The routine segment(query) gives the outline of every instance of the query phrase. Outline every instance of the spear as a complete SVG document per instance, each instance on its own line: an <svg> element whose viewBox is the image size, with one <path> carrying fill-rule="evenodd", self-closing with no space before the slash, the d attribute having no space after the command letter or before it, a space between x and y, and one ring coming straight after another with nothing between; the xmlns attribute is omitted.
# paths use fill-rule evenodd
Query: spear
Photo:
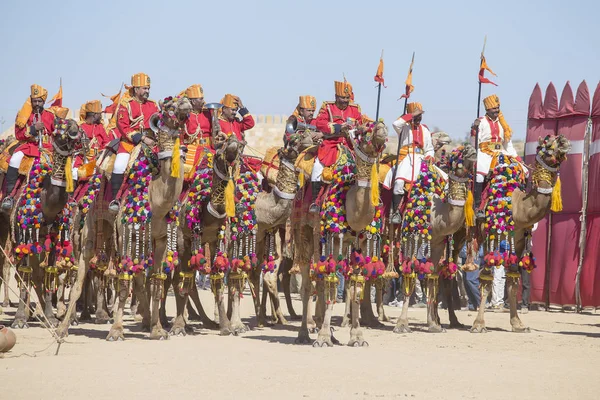
<svg viewBox="0 0 600 400"><path fill-rule="evenodd" d="M374 78L375 81L378 82L378 93L377 98L376 115L375 122L377 123L379 119L380 103L381 90L383 83L384 85L383 71L384 67L383 58L383 48L382 50L380 60L376 74Z"/></svg>

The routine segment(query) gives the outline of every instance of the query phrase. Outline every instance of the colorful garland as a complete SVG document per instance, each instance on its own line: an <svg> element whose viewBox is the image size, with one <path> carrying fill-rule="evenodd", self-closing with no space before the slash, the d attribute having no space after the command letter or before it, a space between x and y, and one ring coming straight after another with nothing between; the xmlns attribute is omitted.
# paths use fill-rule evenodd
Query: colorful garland
<svg viewBox="0 0 600 400"><path fill-rule="evenodd" d="M209 152L204 157L198 165L195 173L195 177L193 181L187 196L187 211L186 216L187 226L192 230L196 227L200 226L203 205L207 203L210 199L212 189L213 167L213 154Z"/></svg>
<svg viewBox="0 0 600 400"><path fill-rule="evenodd" d="M258 261L256 255L256 244L257 222L255 211L255 206L257 195L259 191L259 181L256 173L249 169L245 172L241 173L236 181L236 191L235 195L236 205L236 212L235 216L230 218L231 239L233 248L231 264L231 269L233 273L249 272L252 268L257 266Z"/></svg>
<svg viewBox="0 0 600 400"><path fill-rule="evenodd" d="M81 209L82 217L81 219L82 223L94 203L99 193L102 179L102 173L98 173L91 177L86 188L86 191L82 198L81 203Z"/></svg>
<svg viewBox="0 0 600 400"><path fill-rule="evenodd" d="M177 248L179 224L179 211L180 207L179 203L176 203L166 216L167 228L167 250L166 257L163 263L163 272L168 273L174 271L179 264L179 260Z"/></svg>
<svg viewBox="0 0 600 400"><path fill-rule="evenodd" d="M44 220L41 201L41 195L43 180L50 172L51 166L46 163L42 163L40 157L36 157L30 171L28 181L19 200L18 207L16 211L16 219L18 226L22 231L20 235L17 235L17 244L14 250L17 262L29 255L38 255L42 253L43 249L39 242L39 232Z"/></svg>
<svg viewBox="0 0 600 400"><path fill-rule="evenodd" d="M519 262L515 252L514 239L514 223L512 215L512 194L517 189L522 189L525 181L525 174L519 163L502 153L497 156L497 162L491 174L492 178L485 193L486 198L485 219L483 226L484 236L486 237L488 253L484 257L484 262L488 268L494 267L499 268L503 266L510 270L518 270ZM501 252L500 245L504 238L506 250Z"/></svg>

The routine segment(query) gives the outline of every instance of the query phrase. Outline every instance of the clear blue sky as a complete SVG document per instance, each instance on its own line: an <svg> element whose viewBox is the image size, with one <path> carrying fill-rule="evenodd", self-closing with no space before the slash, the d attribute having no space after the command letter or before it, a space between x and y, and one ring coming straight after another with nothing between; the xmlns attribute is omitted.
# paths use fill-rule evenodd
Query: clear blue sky
<svg viewBox="0 0 600 400"><path fill-rule="evenodd" d="M600 34L597 30L597 20L600 10L600 1L453 1L282 1L173 1L101 1L91 2L64 0L59 2L39 1L1 1L0 6L0 116L5 119L4 129L14 122L15 114L28 95L30 83L38 83L54 94L62 76L65 105L75 109L88 100L100 98L100 93L115 94L123 81L128 83L132 74L143 70L152 78L151 97L155 99L176 93L194 83L202 83L208 101L217 101L227 92L239 95L253 114L289 114L296 105L298 94L313 94L319 102L333 99L333 80L342 80L342 72L353 85L357 101L368 115L375 117L376 91L374 79L380 53L384 49L386 87L381 97L381 115L389 123L401 114L402 102L396 100L402 92L412 51L416 51L413 100L422 102L426 111L424 123L446 130L455 138L462 138L476 114L478 64L484 35L488 36L486 54L488 64L497 74L498 88L484 84L483 96L498 93L507 120L519 138L524 137L528 99L536 81L545 87L552 80L560 92L567 79L576 87L585 78L592 92L600 78Z"/></svg>

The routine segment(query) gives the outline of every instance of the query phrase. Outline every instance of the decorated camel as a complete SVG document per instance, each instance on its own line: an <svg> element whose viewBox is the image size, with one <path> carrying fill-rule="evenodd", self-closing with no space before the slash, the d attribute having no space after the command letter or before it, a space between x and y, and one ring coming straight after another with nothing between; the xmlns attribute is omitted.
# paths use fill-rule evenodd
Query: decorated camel
<svg viewBox="0 0 600 400"><path fill-rule="evenodd" d="M75 223L82 227L77 240L80 249L78 262L77 279L71 290L69 306L65 317L58 330L59 335L64 336L68 334L69 323L75 311L75 305L81 294L86 273L92 268L106 268L109 258L115 255L121 256L118 263L118 306L113 325L107 337L109 341L124 339L122 322L124 305L129 295L131 280L140 304L144 327L151 330L151 338L165 338L158 320L157 304L151 318L148 299L145 289L145 271L150 267L154 271L149 279L152 285L153 294L161 290L155 281L163 276L162 260L166 255L166 225L165 218L175 203L183 181L183 168L173 167L180 164L181 151L178 144L179 129L186 120L191 107L187 99L177 98L160 102L161 112L151 117L151 125L155 131L159 152L157 158L145 143L140 143L138 156L131 166L118 213L114 221L114 227L110 227L110 218L97 218L108 213L102 213L106 205L100 192L104 182L99 175L92 177L88 191L83 197L80 214ZM98 220L103 222L101 229L96 229ZM106 317L102 313L98 316L98 308L96 319ZM158 251L153 252L153 241ZM115 244L108 242L112 236Z"/></svg>
<svg viewBox="0 0 600 400"><path fill-rule="evenodd" d="M320 217L313 218L312 214L294 227L294 241L296 262L300 267L302 275L302 289L303 315L297 343L310 343L309 329L314 330L317 326L313 318L311 309L312 279L316 280L317 296L317 318L321 324L318 336L313 345L317 347L333 345L330 323L336 296L337 279L336 270L344 271L348 275L351 303L351 337L348 344L353 346L366 345L358 322L358 308L362 295L365 277L357 260L364 262L365 258L360 254L362 249L370 247L371 238L360 243L351 232L362 232L374 219L379 201L377 181L372 188L373 170L384 147L387 136L387 129L383 123L378 123L371 129L351 132L349 135L354 145L354 155L342 146L336 168L332 175L333 183L326 189Z"/></svg>
<svg viewBox="0 0 600 400"><path fill-rule="evenodd" d="M224 278L229 266L229 262L225 246L225 218L235 215L234 180L239 170L244 143L237 140L236 135L230 135L218 148L215 154L207 153L198 165L193 182L188 193L184 197L179 215L179 227L182 244L179 256L179 265L174 276L173 284L177 306L177 315L171 327L171 334L184 336L186 324L184 314L190 295L205 327L215 327L214 322L207 317L200 302L198 292L194 282L194 274L197 270L202 274L210 274L211 284L219 317L219 327L222 335L227 335L236 330L246 329L240 321L238 326L233 327L227 317L224 300Z"/></svg>
<svg viewBox="0 0 600 400"><path fill-rule="evenodd" d="M483 196L485 204L485 220L478 224L478 242L484 245L484 261L480 273L481 303L471 331L478 333L487 331L484 320L485 302L491 290L493 275L492 268L505 268L510 310L510 321L513 332L529 332L529 328L524 325L517 314L517 293L521 269L531 272L535 267L530 240L532 226L539 221L550 211L560 211L562 207L560 182L558 172L561 164L566 158L571 146L569 140L562 135L554 136L549 135L544 138L540 138L537 146L535 164L530 172L531 190L525 190L525 173L522 166L512 158L500 155L491 173L491 180ZM500 252L500 245L502 241L506 242L507 252Z"/></svg>
<svg viewBox="0 0 600 400"><path fill-rule="evenodd" d="M59 217L68 200L69 194L67 190L72 191L72 182L70 167L75 149L84 135L74 120L65 120L57 118L56 127L52 142L53 149L52 158L45 152L33 162L27 183L18 194L18 199L11 215L12 241L15 263L21 280L19 283L20 299L12 328L26 328L30 313L28 298L29 289L34 286L46 318L51 325L58 325L52 306L52 294L57 289L58 267L54 264L58 259L69 258L70 250L68 237L64 234L69 224Z"/></svg>

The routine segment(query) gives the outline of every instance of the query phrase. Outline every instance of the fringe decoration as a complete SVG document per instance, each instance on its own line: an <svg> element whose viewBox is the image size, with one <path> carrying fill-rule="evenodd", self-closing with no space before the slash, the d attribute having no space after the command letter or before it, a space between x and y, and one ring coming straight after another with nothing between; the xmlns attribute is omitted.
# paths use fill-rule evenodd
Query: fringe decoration
<svg viewBox="0 0 600 400"><path fill-rule="evenodd" d="M229 217L234 217L235 215L235 205L234 192L235 186L233 182L233 178L230 178L228 183L225 189L225 207L226 215Z"/></svg>
<svg viewBox="0 0 600 400"><path fill-rule="evenodd" d="M178 178L180 175L181 162L180 155L180 139L178 136L175 142L172 155L171 176L171 177Z"/></svg>
<svg viewBox="0 0 600 400"><path fill-rule="evenodd" d="M560 212L563 208L561 192L561 182L560 177L557 177L551 196L551 211L556 212Z"/></svg>
<svg viewBox="0 0 600 400"><path fill-rule="evenodd" d="M65 169L66 191L68 193L72 193L74 190L72 166L72 156L68 156L66 160Z"/></svg>
<svg viewBox="0 0 600 400"><path fill-rule="evenodd" d="M468 190L467 197L464 206L464 211L465 215L466 225L471 227L476 225L475 224L474 211L473 207L474 205L474 200L473 196L472 191Z"/></svg>
<svg viewBox="0 0 600 400"><path fill-rule="evenodd" d="M379 204L379 183L377 163L375 163L372 165L370 181L371 185L371 202L373 206L378 206Z"/></svg>

